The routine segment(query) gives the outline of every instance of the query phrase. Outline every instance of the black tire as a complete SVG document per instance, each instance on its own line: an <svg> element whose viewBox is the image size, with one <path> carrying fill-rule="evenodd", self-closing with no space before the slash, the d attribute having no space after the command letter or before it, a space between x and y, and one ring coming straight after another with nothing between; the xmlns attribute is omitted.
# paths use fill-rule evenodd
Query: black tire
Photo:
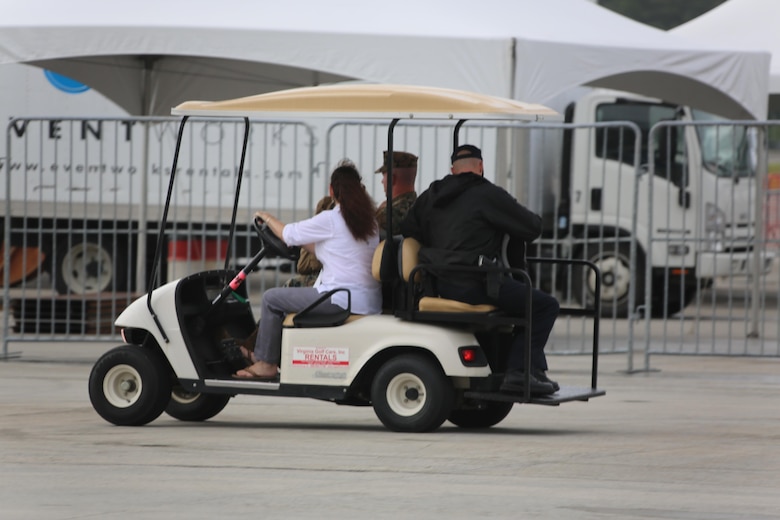
<svg viewBox="0 0 780 520"><path fill-rule="evenodd" d="M59 294L84 294L115 290L120 292L128 289L128 249L123 240L118 240L115 245L112 237L99 237L95 235L81 236L75 235L67 239L60 239L57 244L56 262L52 269L53 273L55 289Z"/></svg>
<svg viewBox="0 0 780 520"><path fill-rule="evenodd" d="M426 432L435 430L447 419L454 404L454 386L437 364L423 356L414 354L406 354L392 358L380 367L372 383L371 394L374 411L382 423L390 430L401 432Z"/></svg>
<svg viewBox="0 0 780 520"><path fill-rule="evenodd" d="M208 420L216 415L224 409L230 400L231 396L226 394L206 394L194 392L189 392L177 384L172 387L171 398L166 407L165 412L172 417L182 421L191 421L196 422Z"/></svg>
<svg viewBox="0 0 780 520"><path fill-rule="evenodd" d="M606 240L603 244L589 244L586 249L584 259L591 261L600 269L602 278L601 291L601 317L627 318L629 314L629 290L633 278L635 285L635 305L642 305L645 298L645 256L641 248L637 248L637 254L635 271L631 273L630 258L630 244ZM573 270L572 290L574 298L583 306L593 306L595 299L595 276L591 269L578 267Z"/></svg>
<svg viewBox="0 0 780 520"><path fill-rule="evenodd" d="M452 411L448 419L452 423L459 427L469 429L482 429L491 427L501 422L509 414L513 407L513 402L489 401L484 403L484 407L480 408L464 409L457 409Z"/></svg>
<svg viewBox="0 0 780 520"><path fill-rule="evenodd" d="M101 356L92 368L89 379L89 396L93 407L100 416L112 424L123 426L138 426L146 424L160 416L170 400L172 387L170 367L160 352L154 349L130 345L124 345L113 349Z"/></svg>
<svg viewBox="0 0 780 520"><path fill-rule="evenodd" d="M698 292L698 285L689 283L683 286L678 282L666 282L662 275L654 279L652 298L652 317L657 318L661 318L673 316L681 311L694 300Z"/></svg>

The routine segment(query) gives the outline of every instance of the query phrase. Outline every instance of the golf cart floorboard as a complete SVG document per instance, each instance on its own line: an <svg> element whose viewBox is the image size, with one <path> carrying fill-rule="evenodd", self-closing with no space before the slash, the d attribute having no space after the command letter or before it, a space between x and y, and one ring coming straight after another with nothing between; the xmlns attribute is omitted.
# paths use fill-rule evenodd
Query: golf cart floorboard
<svg viewBox="0 0 780 520"><path fill-rule="evenodd" d="M578 401L588 401L589 399L605 395L605 390L596 389L587 387L572 387L562 386L559 390L553 394L541 396L532 396L530 400L526 401L524 395L495 392L465 391L464 397L474 399L489 401L518 402L531 404L535 404L555 406L565 402Z"/></svg>
<svg viewBox="0 0 780 520"><path fill-rule="evenodd" d="M210 393L250 394L259 395L271 395L291 397L309 397L333 401L343 399L347 391L346 387L337 386L315 385L281 384L279 380L268 381L248 379L206 379L201 381L195 380L187 380L181 381L183 387L196 391Z"/></svg>

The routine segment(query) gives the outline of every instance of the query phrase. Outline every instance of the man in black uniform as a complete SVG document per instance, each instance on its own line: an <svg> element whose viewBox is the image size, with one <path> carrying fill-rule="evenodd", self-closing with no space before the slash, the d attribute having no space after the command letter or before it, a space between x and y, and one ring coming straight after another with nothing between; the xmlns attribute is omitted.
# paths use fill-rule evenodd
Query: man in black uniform
<svg viewBox="0 0 780 520"><path fill-rule="evenodd" d="M504 235L527 242L537 239L541 232L541 218L520 204L504 190L485 179L481 150L474 145L461 145L451 156L451 175L434 182L419 197L402 223L401 229L403 236L416 238L422 245L419 256L422 263L475 266L482 258L499 259ZM490 303L511 314L524 316L526 287L524 283L504 276L495 291L489 289L484 277L477 279L443 273L436 278L436 292L442 297L472 304ZM554 393L560 386L546 376L547 364L543 350L559 311L559 305L555 297L532 288L531 392L534 396ZM525 387L524 358L524 334L519 333L512 336L506 376L501 386L502 392L523 393Z"/></svg>

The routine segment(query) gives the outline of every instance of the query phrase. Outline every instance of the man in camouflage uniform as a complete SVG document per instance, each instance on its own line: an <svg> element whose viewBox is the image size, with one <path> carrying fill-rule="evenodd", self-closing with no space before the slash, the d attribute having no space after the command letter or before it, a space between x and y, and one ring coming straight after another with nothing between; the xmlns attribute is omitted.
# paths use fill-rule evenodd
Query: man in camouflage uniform
<svg viewBox="0 0 780 520"><path fill-rule="evenodd" d="M418 157L410 153L395 150L393 154L393 170L392 235L399 235L401 222L417 198L415 187ZM285 287L311 287L315 282L322 267L314 254L302 250L297 265L297 274L284 283ZM380 231L380 237L384 239L386 235L387 214L385 200L378 207L376 217ZM383 165L374 172L383 174L382 184L386 195L387 191L387 170L388 158L385 150ZM333 200L326 196L317 204L316 213L333 208Z"/></svg>
<svg viewBox="0 0 780 520"><path fill-rule="evenodd" d="M401 151L393 151L393 180L392 191L393 195L392 208L392 235L400 235L400 224L417 198L415 187L418 157L410 153ZM380 227L380 238L386 238L387 215L386 200L379 205L376 218ZM383 174L382 182L386 194L387 192L387 168L388 162L387 151L384 151L383 165L374 172Z"/></svg>

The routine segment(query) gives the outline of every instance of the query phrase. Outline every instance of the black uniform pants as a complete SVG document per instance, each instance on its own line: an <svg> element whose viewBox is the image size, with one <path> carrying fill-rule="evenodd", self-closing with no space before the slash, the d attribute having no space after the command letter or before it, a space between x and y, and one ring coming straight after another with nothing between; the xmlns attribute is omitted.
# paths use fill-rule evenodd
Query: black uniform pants
<svg viewBox="0 0 780 520"><path fill-rule="evenodd" d="M462 285L438 279L436 283L437 292L444 298L456 300L471 304L492 304L511 315L527 316L526 301L527 285L519 281L508 278L501 282L497 299L489 298L485 285ZM532 310L531 323L531 363L533 369L544 371L548 369L544 349L560 309L558 301L552 296L537 289L531 289ZM508 360L508 369L524 369L525 335L523 331L518 331L507 340L511 343Z"/></svg>

